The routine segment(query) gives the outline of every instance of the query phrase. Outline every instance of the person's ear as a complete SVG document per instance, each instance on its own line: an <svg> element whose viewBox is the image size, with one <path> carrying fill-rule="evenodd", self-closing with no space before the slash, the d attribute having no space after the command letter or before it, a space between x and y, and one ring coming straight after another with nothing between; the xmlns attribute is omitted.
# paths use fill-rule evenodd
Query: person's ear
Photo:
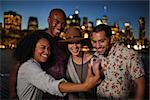
<svg viewBox="0 0 150 100"><path fill-rule="evenodd" d="M113 38L113 34L110 38L110 44L114 43L115 40Z"/></svg>
<svg viewBox="0 0 150 100"><path fill-rule="evenodd" d="M49 16L47 20L48 20L48 23L51 23L51 18Z"/></svg>

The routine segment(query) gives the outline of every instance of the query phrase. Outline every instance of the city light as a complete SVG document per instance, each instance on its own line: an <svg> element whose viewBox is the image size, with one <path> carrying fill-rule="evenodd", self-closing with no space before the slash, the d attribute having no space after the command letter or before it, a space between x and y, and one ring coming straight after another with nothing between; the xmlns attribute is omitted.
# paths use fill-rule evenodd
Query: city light
<svg viewBox="0 0 150 100"><path fill-rule="evenodd" d="M5 47L5 45L0 45L0 48L4 49Z"/></svg>
<svg viewBox="0 0 150 100"><path fill-rule="evenodd" d="M131 47L128 43L127 48L131 48Z"/></svg>
<svg viewBox="0 0 150 100"><path fill-rule="evenodd" d="M125 30L124 29L121 30L124 34Z"/></svg>
<svg viewBox="0 0 150 100"><path fill-rule="evenodd" d="M138 46L136 45L134 45L134 49L137 50L138 50Z"/></svg>
<svg viewBox="0 0 150 100"><path fill-rule="evenodd" d="M99 19L96 20L96 25L98 25L102 24L102 21Z"/></svg>
<svg viewBox="0 0 150 100"><path fill-rule="evenodd" d="M81 26L82 30L86 29L85 28L85 26Z"/></svg>
<svg viewBox="0 0 150 100"><path fill-rule="evenodd" d="M79 10L75 10L75 14L79 14Z"/></svg>
<svg viewBox="0 0 150 100"><path fill-rule="evenodd" d="M84 38L88 38L88 36L89 38L88 33L84 33Z"/></svg>
<svg viewBox="0 0 150 100"><path fill-rule="evenodd" d="M125 28L126 27L130 26L130 24L128 23L124 23Z"/></svg>
<svg viewBox="0 0 150 100"><path fill-rule="evenodd" d="M115 31L112 31L112 34L115 34Z"/></svg>
<svg viewBox="0 0 150 100"><path fill-rule="evenodd" d="M71 15L68 17L71 19L74 17Z"/></svg>
<svg viewBox="0 0 150 100"><path fill-rule="evenodd" d="M145 48L145 45L143 45L142 48Z"/></svg>

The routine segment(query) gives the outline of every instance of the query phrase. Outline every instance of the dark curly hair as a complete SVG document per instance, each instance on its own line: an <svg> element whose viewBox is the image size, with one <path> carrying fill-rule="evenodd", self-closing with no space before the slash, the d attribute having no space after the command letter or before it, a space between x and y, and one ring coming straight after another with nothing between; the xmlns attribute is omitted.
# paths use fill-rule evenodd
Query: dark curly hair
<svg viewBox="0 0 150 100"><path fill-rule="evenodd" d="M44 32L36 32L34 33L30 33L32 34L27 35L18 43L17 47L14 52L14 57L17 61L21 62L19 63L21 64L34 56L34 53L37 42L42 38L44 38L48 40L49 42L49 37L47 35L46 36ZM49 65L53 65L52 64L54 61L52 49L53 49L50 43L51 49L51 54L46 63L48 63Z"/></svg>
<svg viewBox="0 0 150 100"><path fill-rule="evenodd" d="M106 36L106 37L111 38L112 34L111 27L107 25L103 24L99 24L101 25L97 25L94 29L93 32L97 32L104 31Z"/></svg>

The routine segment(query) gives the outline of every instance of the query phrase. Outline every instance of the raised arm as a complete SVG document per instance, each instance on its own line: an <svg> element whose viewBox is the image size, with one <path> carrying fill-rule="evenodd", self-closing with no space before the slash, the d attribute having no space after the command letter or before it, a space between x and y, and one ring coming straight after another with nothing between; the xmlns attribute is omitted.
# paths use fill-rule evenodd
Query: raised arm
<svg viewBox="0 0 150 100"><path fill-rule="evenodd" d="M59 88L60 91L63 92L79 92L84 91L82 92L87 91L94 87L101 82L99 71L97 68L96 75L93 75L92 72L92 68L91 70L92 67L89 63L88 73L86 81L82 84L81 82L81 84L77 84L73 83L65 82L60 83Z"/></svg>

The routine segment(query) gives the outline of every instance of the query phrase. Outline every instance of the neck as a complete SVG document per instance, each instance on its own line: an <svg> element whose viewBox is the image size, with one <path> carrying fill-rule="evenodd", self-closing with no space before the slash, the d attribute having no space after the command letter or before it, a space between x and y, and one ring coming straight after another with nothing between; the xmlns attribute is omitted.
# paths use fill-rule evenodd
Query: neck
<svg viewBox="0 0 150 100"><path fill-rule="evenodd" d="M104 57L107 57L113 45L114 44L110 44L110 45L104 54Z"/></svg>
<svg viewBox="0 0 150 100"><path fill-rule="evenodd" d="M78 64L82 64L83 63L83 64L90 60L92 56L93 55L89 55L91 54L87 52L83 52L84 54L82 56L82 52L80 55L76 56L72 56L72 58L74 62L74 63ZM84 62L82 62L82 61L83 61Z"/></svg>
<svg viewBox="0 0 150 100"><path fill-rule="evenodd" d="M46 31L50 36L55 37L52 33L50 29L46 30Z"/></svg>

